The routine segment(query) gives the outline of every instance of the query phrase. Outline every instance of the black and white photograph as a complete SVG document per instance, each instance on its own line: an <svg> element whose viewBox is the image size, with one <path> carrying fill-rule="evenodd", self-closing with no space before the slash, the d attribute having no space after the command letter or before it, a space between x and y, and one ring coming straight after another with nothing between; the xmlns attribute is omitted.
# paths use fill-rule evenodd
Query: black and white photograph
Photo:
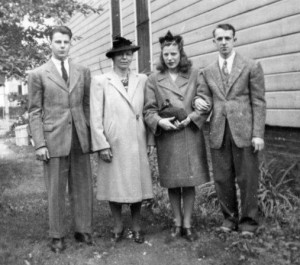
<svg viewBox="0 0 300 265"><path fill-rule="evenodd" d="M285 265L300 265L300 0L27 0L0 0L0 265Z"/></svg>

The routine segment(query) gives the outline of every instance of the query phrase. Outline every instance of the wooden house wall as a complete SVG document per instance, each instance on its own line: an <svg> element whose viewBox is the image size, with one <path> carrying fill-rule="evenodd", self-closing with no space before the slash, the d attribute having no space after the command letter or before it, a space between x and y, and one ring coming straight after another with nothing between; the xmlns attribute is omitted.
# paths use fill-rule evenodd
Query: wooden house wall
<svg viewBox="0 0 300 265"><path fill-rule="evenodd" d="M158 37L163 35L169 30L177 34L183 35L185 43L185 51L192 60L195 67L203 68L216 58L215 46L212 42L212 31L217 23L230 23L234 25L237 31L237 37L236 50L246 56L260 61L264 69L266 82L267 116L267 124L277 126L300 127L300 27L300 9L299 0L253 0L249 1L241 0L207 0L163 1L153 0L151 6L153 57L158 59L159 51Z"/></svg>
<svg viewBox="0 0 300 265"><path fill-rule="evenodd" d="M92 75L96 75L110 71L112 66L112 61L105 56L106 51L110 49L112 44L111 8L111 4L110 0L95 1L82 1L80 2L86 2L95 7L101 4L103 8L100 15L94 14L86 16L79 14L75 15L68 24L68 25L72 30L74 36L80 37L80 40L73 41L73 45L71 51L70 50L71 57L74 61L90 68ZM136 40L135 31L135 27L136 19L134 5L136 0L120 0L121 35L131 40ZM131 68L136 71L137 65L136 57L134 57Z"/></svg>
<svg viewBox="0 0 300 265"><path fill-rule="evenodd" d="M121 0L121 28L122 36L134 42L134 44L138 44L136 42L136 17L135 0ZM138 70L137 69L137 59L138 53L135 53L133 59L132 63L130 68L134 71Z"/></svg>
<svg viewBox="0 0 300 265"><path fill-rule="evenodd" d="M155 69L155 65L159 55L160 49L158 38L164 35L169 30L176 34L181 34L184 38L186 52L195 67L203 68L216 59L217 55L212 39L212 31L218 23L230 23L234 25L237 31L236 50L246 56L260 61L265 72L267 109L267 124L273 126L300 127L300 22L300 9L299 0L185 0L149 0L150 20L150 33L152 57L152 68ZM101 1L87 1L88 3L97 4L101 3L104 9L100 16L92 15L85 18L83 15L77 15L71 20L70 25L75 35L79 35L83 38L76 42L71 50L71 54L76 61L90 67L92 74L98 74L111 70L112 62L106 58L105 53L111 46L111 19L110 0ZM120 0L121 34L132 40L136 40L136 0ZM132 64L132 69L137 69L137 53Z"/></svg>
<svg viewBox="0 0 300 265"><path fill-rule="evenodd" d="M73 41L73 45L70 52L70 55L73 60L78 63L86 66L90 68L92 75L104 73L110 70L112 65L111 60L107 59L105 55L106 51L111 47L111 21L110 0L104 0L100 1L84 1L95 7L99 5L100 2L103 7L103 10L100 15L96 14L85 16L81 14L76 14L71 20L68 25L72 29L73 35L80 38L79 40Z"/></svg>

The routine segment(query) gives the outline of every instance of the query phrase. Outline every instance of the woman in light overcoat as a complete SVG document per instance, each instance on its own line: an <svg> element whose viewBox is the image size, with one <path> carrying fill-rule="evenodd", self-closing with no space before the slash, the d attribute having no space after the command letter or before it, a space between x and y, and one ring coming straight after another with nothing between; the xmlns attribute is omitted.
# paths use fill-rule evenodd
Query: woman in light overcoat
<svg viewBox="0 0 300 265"><path fill-rule="evenodd" d="M106 56L112 59L114 66L113 71L93 78L92 82L90 99L91 117L92 150L99 153L99 163L97 179L97 200L108 200L114 220L114 228L112 232L112 239L117 242L122 239L124 229L121 216L122 203L130 203L132 218L132 223L133 237L136 243L141 243L145 240L141 232L140 221L140 213L142 200L153 198L152 191L151 174L147 154L147 147L146 130L142 115L144 100L144 90L147 77L142 74L136 74L129 69L134 53L139 47L131 44L133 42L121 37L117 37L113 43L113 48L107 52Z"/></svg>
<svg viewBox="0 0 300 265"><path fill-rule="evenodd" d="M145 121L151 129L156 141L160 182L162 186L168 188L168 193L174 216L175 225L172 229L171 237L177 237L182 235L189 241L193 241L197 238L195 233L191 228L191 220L195 196L195 186L205 183L209 178L207 159L204 139L202 130L202 126L206 118L201 116L197 111L192 108L192 101L195 96L198 83L198 71L190 67L192 63L188 60L183 48L183 41L181 35L173 36L169 31L166 36L159 39L161 46L161 51L160 62L157 67L160 72L152 74L149 78L146 85L144 115ZM166 102L171 103L173 108L184 110L187 116L181 121L174 115L170 117L163 118L160 112L166 104Z"/></svg>

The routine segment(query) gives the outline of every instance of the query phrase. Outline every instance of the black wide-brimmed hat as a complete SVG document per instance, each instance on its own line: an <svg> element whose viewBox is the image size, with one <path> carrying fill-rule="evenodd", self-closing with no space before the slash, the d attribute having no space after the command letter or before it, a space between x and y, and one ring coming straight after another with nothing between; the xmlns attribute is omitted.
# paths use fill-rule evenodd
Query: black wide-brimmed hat
<svg viewBox="0 0 300 265"><path fill-rule="evenodd" d="M140 47L132 44L133 43L129 40L120 36L118 36L114 38L113 43L113 47L109 50L107 51L106 55L108 58L112 58L114 54L122 51L126 51L130 50L133 52L134 52L140 49Z"/></svg>

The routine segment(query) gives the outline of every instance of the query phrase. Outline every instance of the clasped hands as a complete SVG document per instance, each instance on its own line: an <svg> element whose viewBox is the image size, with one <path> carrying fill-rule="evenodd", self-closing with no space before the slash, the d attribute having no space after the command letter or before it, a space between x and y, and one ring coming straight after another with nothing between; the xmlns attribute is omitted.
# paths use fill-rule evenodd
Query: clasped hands
<svg viewBox="0 0 300 265"><path fill-rule="evenodd" d="M175 117L171 117L169 118L163 118L159 120L158 125L162 128L167 131L170 130L177 130L185 128L191 121L190 117L188 117L184 120L180 122L177 120L175 120Z"/></svg>
<svg viewBox="0 0 300 265"><path fill-rule="evenodd" d="M197 98L194 103L196 109L200 111L209 111L210 107L210 106L206 101L201 98ZM258 151L260 151L264 149L264 139L263 139L259 137L253 137L252 140L252 145L254 149L254 153Z"/></svg>

